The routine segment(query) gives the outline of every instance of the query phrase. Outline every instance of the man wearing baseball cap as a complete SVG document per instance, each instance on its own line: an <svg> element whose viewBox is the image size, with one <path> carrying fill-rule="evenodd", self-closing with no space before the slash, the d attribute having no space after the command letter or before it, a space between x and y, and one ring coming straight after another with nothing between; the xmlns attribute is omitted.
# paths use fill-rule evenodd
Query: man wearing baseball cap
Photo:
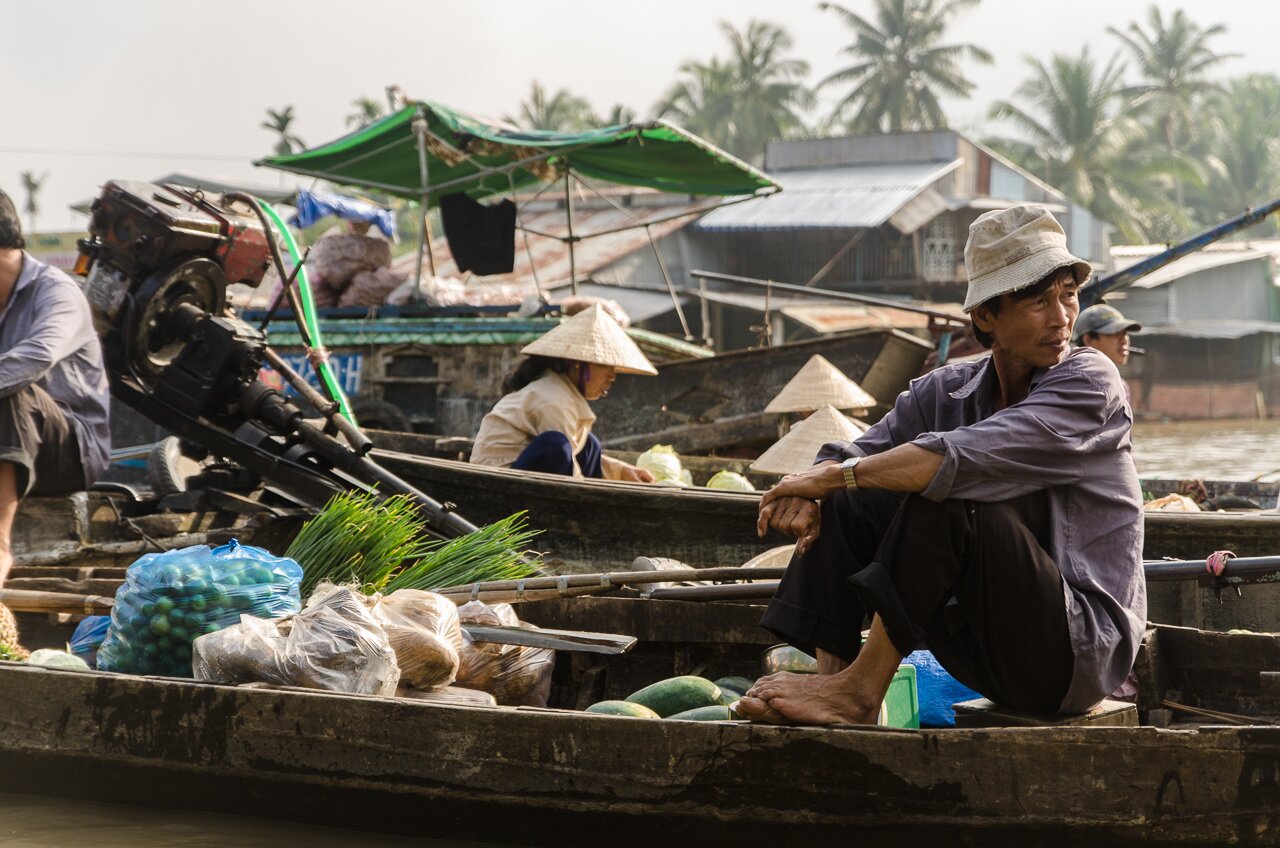
<svg viewBox="0 0 1280 848"><path fill-rule="evenodd" d="M771 527L797 537L796 553L761 623L784 640L818 657L819 675L774 674L760 679L738 704L739 713L755 721L796 724L872 723L902 656L926 646L955 678L999 704L1033 714L1083 713L1115 690L1129 674L1145 624L1141 495L1130 447L1131 418L1118 371L1098 350L1068 345L1081 287L1092 267L1068 251L1062 227L1043 206L1023 205L981 215L971 226L964 256L969 279L965 308L990 357L944 366L912 382L886 417L854 441L826 444L810 469L787 477L762 497L758 533ZM872 622L865 645L859 638L867 618Z"/></svg>
<svg viewBox="0 0 1280 848"><path fill-rule="evenodd" d="M1129 333L1140 331L1142 325L1128 319L1117 309L1107 304L1098 304L1082 311L1076 320L1073 332L1073 340L1076 344L1097 349L1104 353L1119 368L1127 362L1130 354Z"/></svg>

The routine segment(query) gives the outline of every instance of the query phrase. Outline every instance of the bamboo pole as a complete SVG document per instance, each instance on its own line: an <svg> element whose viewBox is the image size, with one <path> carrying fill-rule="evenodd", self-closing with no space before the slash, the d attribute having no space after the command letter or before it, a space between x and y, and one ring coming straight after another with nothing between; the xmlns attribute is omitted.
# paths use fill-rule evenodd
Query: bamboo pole
<svg viewBox="0 0 1280 848"><path fill-rule="evenodd" d="M512 603L596 594L617 589L627 585L642 585L664 582L705 581L743 581L780 579L786 571L785 567L750 568L736 567L691 568L651 571L636 571L554 576L484 582L433 590L460 604L472 600L479 600L489 603Z"/></svg>
<svg viewBox="0 0 1280 848"><path fill-rule="evenodd" d="M0 589L0 603L15 612L62 613L89 615L110 614L114 603L112 598L96 595L80 595L43 591L12 589Z"/></svg>

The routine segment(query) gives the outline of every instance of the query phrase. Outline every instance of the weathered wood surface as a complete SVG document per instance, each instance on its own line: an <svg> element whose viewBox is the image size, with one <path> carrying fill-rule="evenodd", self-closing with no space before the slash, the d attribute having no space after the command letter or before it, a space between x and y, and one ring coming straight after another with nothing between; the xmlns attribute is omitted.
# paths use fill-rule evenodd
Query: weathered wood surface
<svg viewBox="0 0 1280 848"><path fill-rule="evenodd" d="M880 401L875 418L887 410L912 377L919 375L930 348L926 342L896 331L869 330L761 349L745 350L663 366L656 377L625 377L617 382L607 397L593 403L598 419L593 429L607 447L642 450L656 443L673 444L679 452L699 452L735 442L762 440L768 442L776 438L777 416L764 416L760 411L814 354L821 354Z"/></svg>
<svg viewBox="0 0 1280 848"><path fill-rule="evenodd" d="M669 557L696 566L741 564L762 551L788 541L773 531L760 540L754 532L759 494L696 489L667 488L501 469L375 450L375 459L435 498L455 503L460 513L477 522L489 522L526 509L531 526L545 530L535 544L575 570L602 570L624 567L639 555ZM1147 512L1144 558L1198 559L1225 547L1244 557L1280 553L1280 513L1185 513Z"/></svg>
<svg viewBox="0 0 1280 848"><path fill-rule="evenodd" d="M374 457L385 467L436 498L456 504L459 512L475 522L487 523L526 509L530 525L544 531L533 544L574 571L624 570L638 556L666 556L697 566L741 564L764 549L786 543L784 536L771 532L764 541L756 538L754 529L758 495L700 489L679 489L599 480L585 481L555 475L500 469L374 450Z"/></svg>
<svg viewBox="0 0 1280 848"><path fill-rule="evenodd" d="M315 823L474 840L508 840L527 845L651 845L679 833L682 840L849 846L852 833L860 843L902 846L1127 844L1132 845L1274 845L1280 828L1280 727L1170 732L1148 728L1052 728L921 731L835 730L757 727L735 723L662 722L534 709L482 708L306 692L224 687L164 679L53 671L7 664L0 666L0 790L300 819Z"/></svg>

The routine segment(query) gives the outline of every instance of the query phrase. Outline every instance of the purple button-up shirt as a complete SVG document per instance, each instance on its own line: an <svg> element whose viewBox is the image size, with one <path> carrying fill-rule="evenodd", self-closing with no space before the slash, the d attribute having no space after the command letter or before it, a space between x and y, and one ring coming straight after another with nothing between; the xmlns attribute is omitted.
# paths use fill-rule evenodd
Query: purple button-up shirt
<svg viewBox="0 0 1280 848"><path fill-rule="evenodd" d="M816 461L877 454L909 442L943 456L943 462L922 496L931 499L961 498L985 502L1001 501L1041 490L1046 492L1052 520L1048 551L1062 572L1074 662L1072 682L1061 706L1063 712L1084 712L1120 686L1132 667L1146 623L1146 590L1142 566L1143 522L1141 492L1131 449L1132 414L1117 367L1100 351L1076 347L1056 366L1034 372L1028 397L1000 411L993 411L998 382L990 358L945 366L913 381L887 416L852 443L830 443L821 450Z"/></svg>
<svg viewBox="0 0 1280 848"><path fill-rule="evenodd" d="M110 464L109 391L99 339L92 322L89 304L78 284L61 271L24 252L22 268L9 299L0 312L0 396L7 396L33 384L45 390L72 421L80 449L80 457L87 484L97 480Z"/></svg>

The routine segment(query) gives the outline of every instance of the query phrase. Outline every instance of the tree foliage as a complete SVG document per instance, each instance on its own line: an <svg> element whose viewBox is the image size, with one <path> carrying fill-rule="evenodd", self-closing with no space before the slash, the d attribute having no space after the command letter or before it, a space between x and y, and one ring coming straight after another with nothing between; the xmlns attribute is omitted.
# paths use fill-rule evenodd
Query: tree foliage
<svg viewBox="0 0 1280 848"><path fill-rule="evenodd" d="M566 89L561 89L549 94L539 81L533 80L529 97L521 103L515 116L507 116L503 119L524 128L562 132L574 132L589 128L596 122L592 110L586 99L572 94Z"/></svg>
<svg viewBox="0 0 1280 848"><path fill-rule="evenodd" d="M763 156L764 146L770 139L787 137L805 132L805 114L814 107L815 95L802 81L809 75L809 63L788 55L795 45L785 29L769 22L752 20L741 30L724 21L719 25L730 47L728 58L715 57L705 62L687 62L679 68L680 77L655 108L656 115L670 119L744 159L758 162Z"/></svg>
<svg viewBox="0 0 1280 848"><path fill-rule="evenodd" d="M266 109L268 120L261 123L261 127L277 133L278 139L273 151L278 155L286 155L305 148L305 143L296 135L292 133L291 126L295 117L292 105L287 105L281 110Z"/></svg>
<svg viewBox="0 0 1280 848"><path fill-rule="evenodd" d="M832 112L831 122L855 133L946 128L947 121L939 99L943 96L970 98L976 86L960 70L963 59L990 64L993 56L977 45L941 43L950 20L963 9L976 6L979 0L875 0L874 22L835 3L821 3L818 8L835 13L855 34L855 40L841 51L854 61L820 81L819 87L845 86L849 87Z"/></svg>

